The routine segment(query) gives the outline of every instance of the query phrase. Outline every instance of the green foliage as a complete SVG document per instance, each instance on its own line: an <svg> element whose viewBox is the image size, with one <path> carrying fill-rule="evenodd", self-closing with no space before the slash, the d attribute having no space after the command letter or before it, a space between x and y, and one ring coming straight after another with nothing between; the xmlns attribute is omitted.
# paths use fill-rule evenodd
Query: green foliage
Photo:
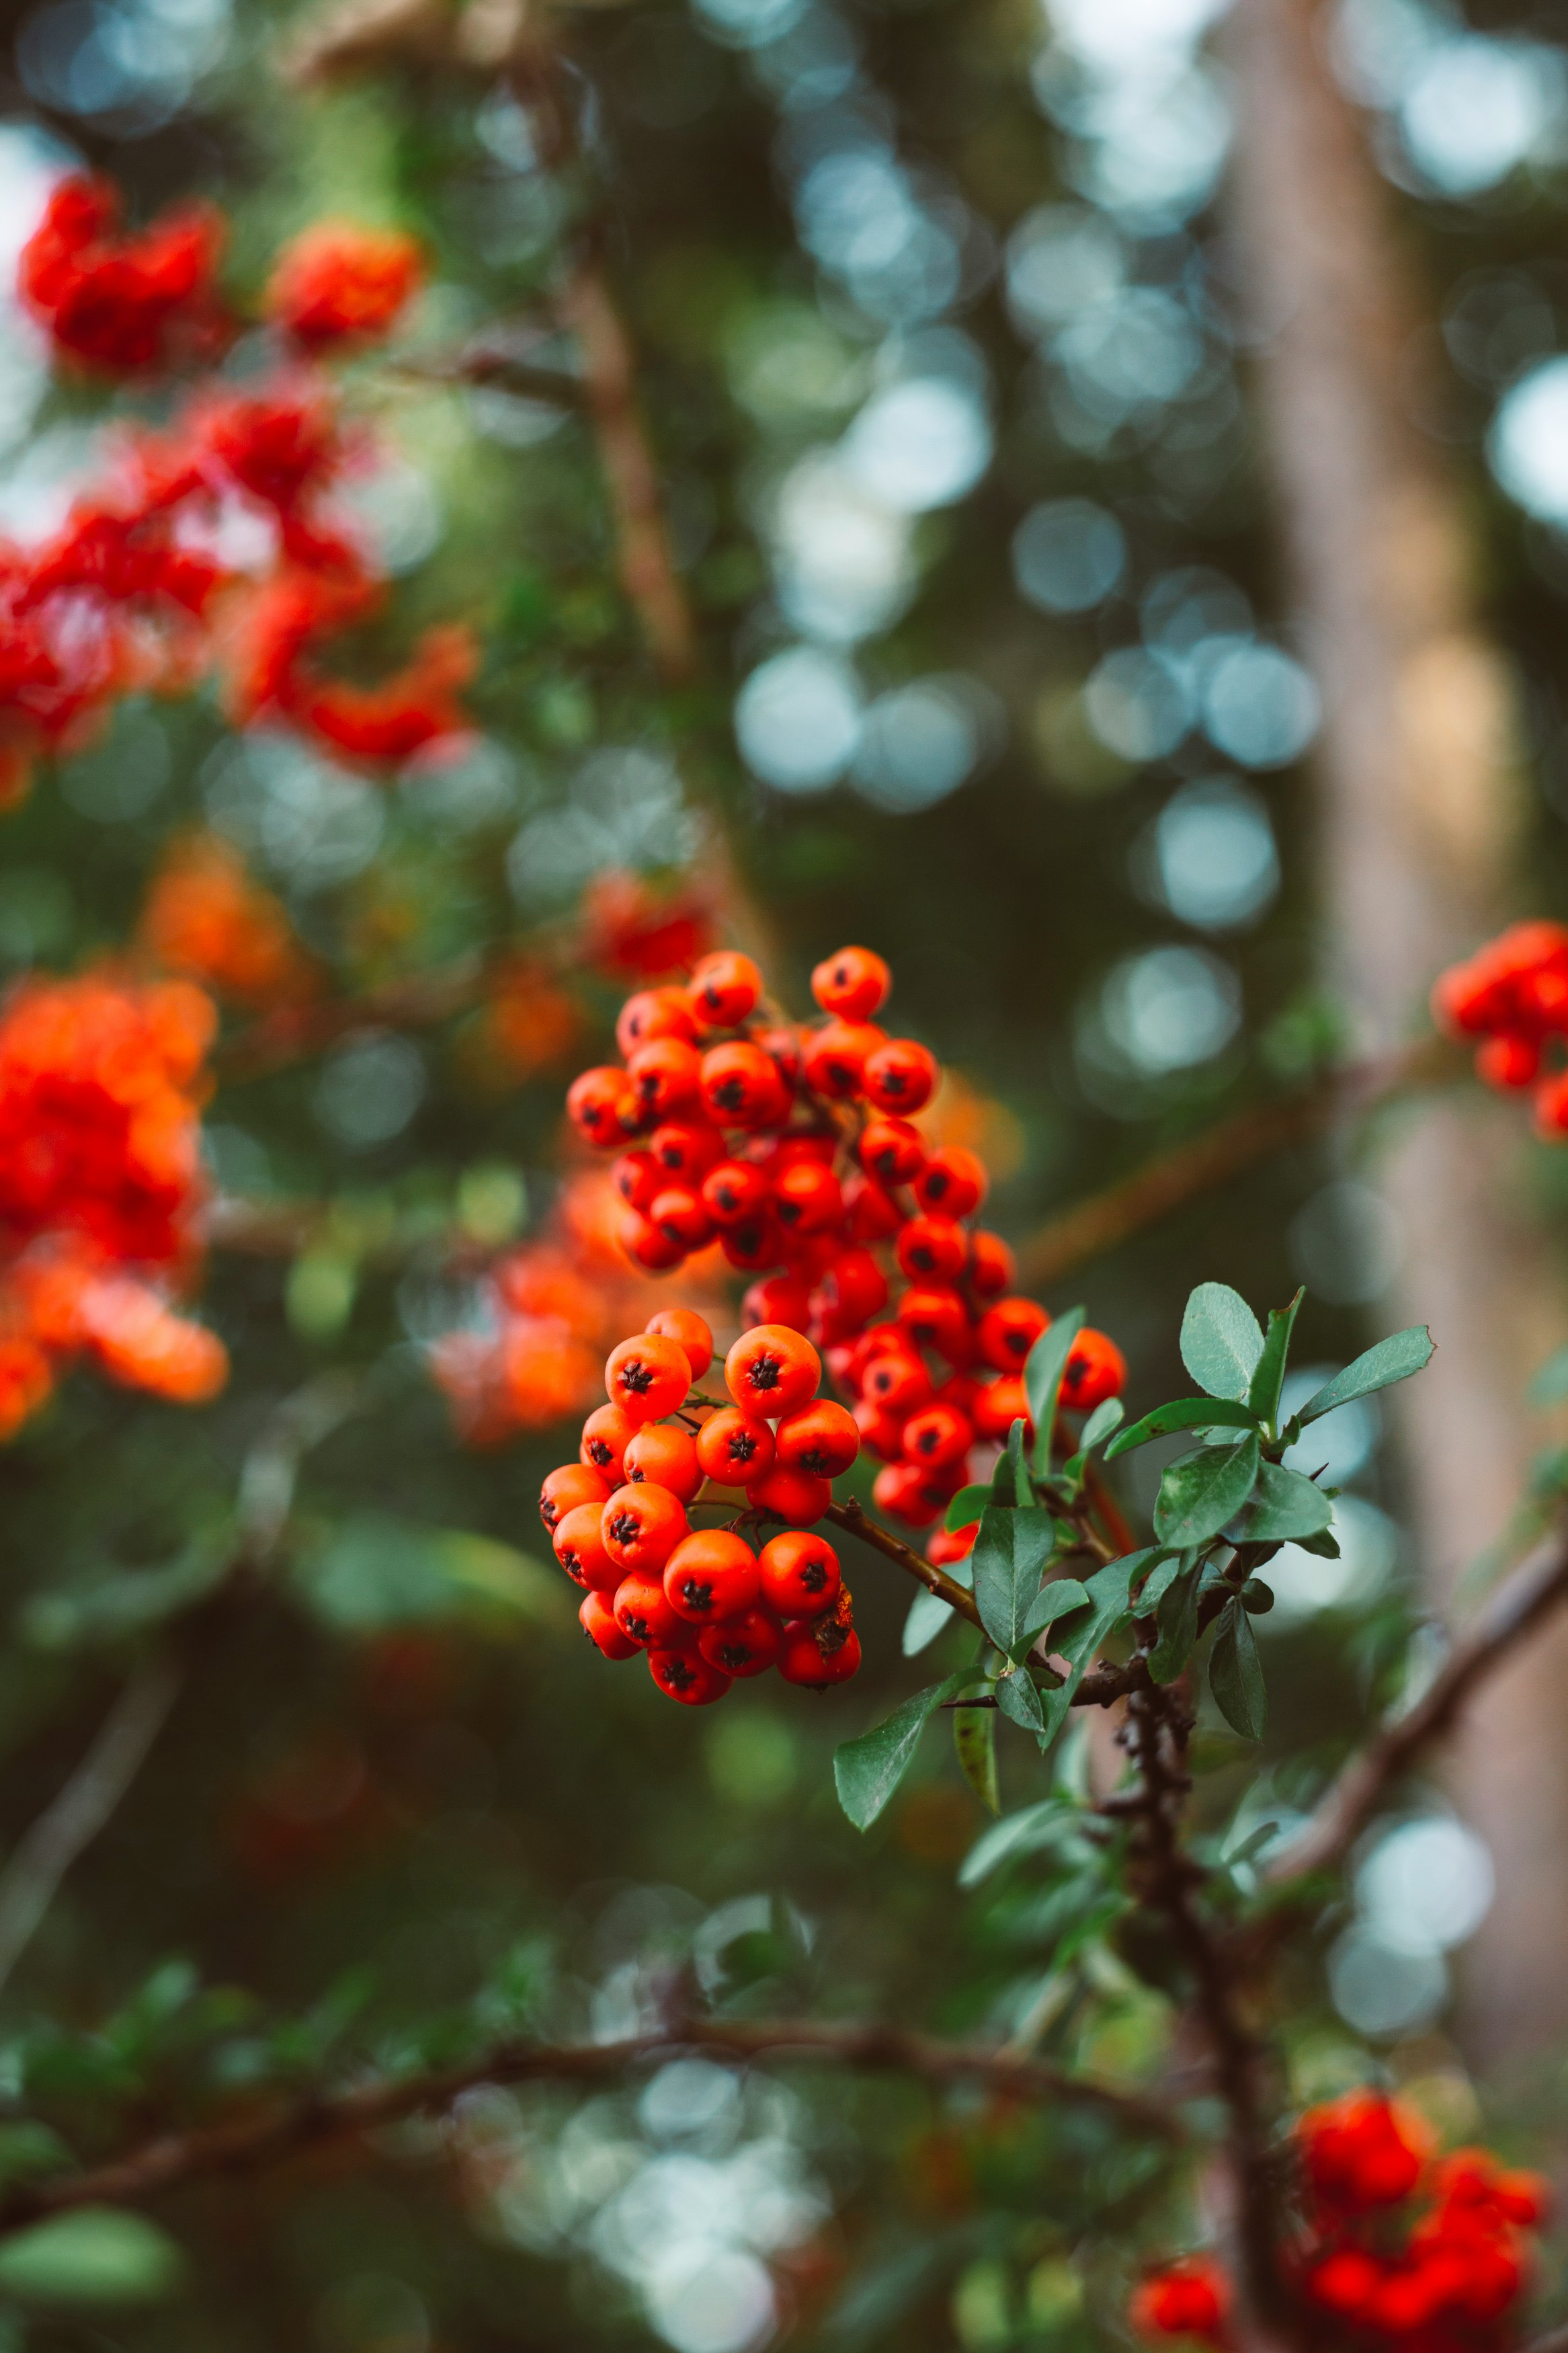
<svg viewBox="0 0 1568 2353"><path fill-rule="evenodd" d="M1057 1523L1050 1510L1033 1504L1006 1511L990 1505L982 1514L973 1555L973 1590L983 1626L997 1647L1011 1657L1030 1634L1030 1619L1044 1571L1057 1546Z"/></svg>
<svg viewBox="0 0 1568 2353"><path fill-rule="evenodd" d="M1253 1381L1259 1369L1265 1348L1264 1335L1250 1307L1233 1289L1213 1281L1197 1286L1189 1296L1181 1327L1180 1345L1183 1363L1199 1387L1214 1397L1248 1403Z"/></svg>
<svg viewBox="0 0 1568 2353"><path fill-rule="evenodd" d="M180 2250L165 2232L147 2218L119 2208L84 2208L51 2219L0 2244L0 2291L26 2304L69 2310L160 2304L179 2292L185 2271Z"/></svg>
<svg viewBox="0 0 1568 2353"><path fill-rule="evenodd" d="M864 1831L880 1816L912 1762L921 1736L933 1711L972 1679L962 1672L910 1697L877 1726L837 1747L834 1758L835 1783L842 1809L854 1826Z"/></svg>
<svg viewBox="0 0 1568 2353"><path fill-rule="evenodd" d="M1257 1741L1263 1737L1267 1718L1267 1702L1263 1673L1248 1617L1238 1599L1227 1602L1218 1620L1209 1656L1209 1683L1215 1701L1227 1722L1245 1738Z"/></svg>
<svg viewBox="0 0 1568 2353"><path fill-rule="evenodd" d="M1408 1328L1383 1341L1358 1356L1321 1388L1301 1407L1294 1419L1303 1427L1331 1412L1338 1406L1404 1380L1423 1370L1436 1350L1428 1327L1421 1325Z"/></svg>
<svg viewBox="0 0 1568 2353"><path fill-rule="evenodd" d="M1173 1463L1163 1475L1154 1514L1154 1531L1162 1543L1182 1549L1208 1543L1236 1516L1252 1491L1259 1468L1258 1440L1253 1434L1229 1444L1201 1447Z"/></svg>
<svg viewBox="0 0 1568 2353"><path fill-rule="evenodd" d="M1086 1322L1084 1308L1078 1306L1059 1314L1034 1343L1026 1364L1024 1376L1030 1413L1036 1430L1033 1466L1037 1478L1049 1475L1060 1385L1073 1343Z"/></svg>

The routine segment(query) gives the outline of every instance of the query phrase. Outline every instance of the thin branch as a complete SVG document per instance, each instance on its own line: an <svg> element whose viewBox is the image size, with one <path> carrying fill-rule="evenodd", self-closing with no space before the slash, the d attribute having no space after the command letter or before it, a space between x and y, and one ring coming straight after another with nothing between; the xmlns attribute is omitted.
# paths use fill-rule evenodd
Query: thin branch
<svg viewBox="0 0 1568 2353"><path fill-rule="evenodd" d="M1353 1115L1365 1113L1404 1093L1439 1082L1453 1063L1453 1050L1445 1041L1428 1039L1413 1047L1335 1071L1271 1103L1246 1109L1164 1154L1133 1175L1040 1226L1019 1248L1019 1279L1033 1284L1049 1283L1265 1158Z"/></svg>
<svg viewBox="0 0 1568 2353"><path fill-rule="evenodd" d="M1426 1693L1405 1713L1386 1724L1367 1747L1351 1759L1317 1808L1308 1826L1263 1868L1264 1880L1278 1886L1332 1867L1342 1859L1391 1787L1428 1745L1447 1733L1479 1685L1543 1619L1568 1599L1568 1526L1560 1526L1501 1583L1455 1641L1447 1662Z"/></svg>
<svg viewBox="0 0 1568 2353"><path fill-rule="evenodd" d="M1172 2139L1181 2129L1173 2113L1153 2101L994 2047L946 2042L889 2025L786 2020L678 2021L616 2042L569 2046L505 2042L462 2067L356 2084L338 2093L310 2092L294 2100L216 2126L161 2136L100 2165L15 2190L0 2200L0 2235L9 2234L49 2215L87 2206L138 2205L196 2177L253 2170L422 2115L444 2113L465 2092L483 2085L555 2080L592 2084L612 2081L673 2051L698 2052L742 2063L769 2057L816 2060L857 2070L908 2073L932 2083L980 2082L1000 2095L1043 2102L1066 2100L1097 2108L1131 2130Z"/></svg>
<svg viewBox="0 0 1568 2353"><path fill-rule="evenodd" d="M186 1661L173 1649L158 1651L142 1664L124 1685L84 1757L43 1812L32 1823L0 1874L0 1990L4 1989L72 1865L106 1826L133 1782L169 1715L186 1678Z"/></svg>

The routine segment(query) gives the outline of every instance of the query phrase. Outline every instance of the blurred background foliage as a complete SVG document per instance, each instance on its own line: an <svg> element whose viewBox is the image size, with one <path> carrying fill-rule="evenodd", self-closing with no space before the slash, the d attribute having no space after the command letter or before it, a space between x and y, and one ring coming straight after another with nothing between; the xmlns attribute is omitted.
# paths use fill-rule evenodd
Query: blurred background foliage
<svg viewBox="0 0 1568 2353"><path fill-rule="evenodd" d="M1343 1035L1321 937L1306 770L1320 713L1279 589L1226 196L1227 30L1205 0L632 0L553 17L575 154L547 170L526 108L478 68L389 59L303 93L278 72L302 18L243 0L39 0L7 8L0 197L5 275L56 172L78 157L111 170L140 216L198 189L231 213L231 281L253 291L278 241L326 210L416 231L434 277L400 343L342 375L382 449L354 493L398 590L373 654L458 614L484 638L472 757L380 787L279 737L233 738L212 702L133 704L6 821L0 873L5 969L68 968L125 943L170 839L203 826L240 849L344 996L444 973L477 949L524 955L505 1049L473 997L449 1019L353 1023L330 1047L223 1078L209 1120L225 1200L284 1219L281 1247L216 1251L205 1304L237 1366L226 1396L195 1416L79 1378L2 1458L4 1840L14 1846L72 1769L163 1619L190 1668L145 1771L57 1897L3 1996L0 2103L42 2114L83 2155L249 2085L465 2052L500 2031L631 2031L673 1970L742 2011L805 2008L1004 2035L1135 2083L1166 2061L1172 2010L1089 1856L1030 1856L955 1902L952 1876L984 1818L936 1735L887 1820L862 1840L833 1801L830 1748L909 1687L900 1592L857 1561L867 1674L821 1700L770 1688L689 1716L585 1651L536 1531L537 1480L573 1443L559 1427L482 1452L459 1443L425 1351L468 1315L486 1251L552 1229L565 1078L605 1048L617 988L571 946L584 890L611 871L700 889L768 955L797 1010L812 961L850 938L891 958L900 1019L953 1065L1012 1239L1175 1139L1332 1058ZM473 2353L576 2340L737 2353L783 2332L814 2347L1114 2345L1129 2268L1192 2228L1165 2158L1094 2116L786 2068L748 2078L689 2058L613 2092L487 2091L380 2148L182 2192L152 2222L91 2214L0 2254L5 2343L188 2352ZM1331 30L1428 292L1418 424L1461 469L1485 608L1510 659L1531 776L1529 910L1560 905L1568 753L1559 642L1568 577L1568 88L1562 10L1343 0ZM1301 2097L1384 2070L1454 2130L1474 2125L1479 2095L1449 2031L1449 1963L1487 1905L1487 1853L1431 1791L1384 1820L1295 1966L1289 2054ZM1334 1417L1345 1560L1287 1564L1265 1632L1276 1715L1264 1760L1205 1725L1205 1831L1217 1857L1292 1808L1422 1648L1396 1474L1370 1405ZM1271 1304L1307 1282L1299 1353L1342 1363L1380 1312L1401 1240L1350 1148L1298 1147L1085 1270L1089 1310L1130 1352L1135 1403L1171 1393L1181 1299L1204 1276ZM558 286L588 251L622 304L701 653L691 678L661 681L616 579L615 532ZM91 462L103 402L58 381L14 309L0 341L0 522L25 535L53 521ZM329 1399L272 1574L205 1607L280 1399ZM1504 2143L1550 2156L1562 2061L1488 2094ZM1005 1805L1089 1772L1084 1725L1052 1767L1005 1754ZM454 356L502 329L529 385L447 381ZM0 2174L48 2165L50 2147L0 2116ZM1556 1207L1563 1162L1540 1154L1531 1181Z"/></svg>

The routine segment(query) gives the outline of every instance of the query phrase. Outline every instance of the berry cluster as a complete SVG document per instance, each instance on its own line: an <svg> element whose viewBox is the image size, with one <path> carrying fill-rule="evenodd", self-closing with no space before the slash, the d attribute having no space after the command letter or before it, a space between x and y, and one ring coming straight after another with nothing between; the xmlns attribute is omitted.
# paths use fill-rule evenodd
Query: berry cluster
<svg viewBox="0 0 1568 2353"><path fill-rule="evenodd" d="M1529 922L1511 926L1467 962L1442 974L1432 997L1435 1017L1452 1035L1481 1040L1475 1058L1479 1076L1490 1086L1508 1091L1532 1090L1536 1124L1542 1135L1558 1138L1568 1133L1568 928L1547 922Z"/></svg>
<svg viewBox="0 0 1568 2353"><path fill-rule="evenodd" d="M579 1613L584 1630L605 1656L617 1661L645 1651L654 1683L680 1704L705 1705L723 1696L733 1681L777 1669L786 1681L817 1689L849 1679L861 1661L836 1551L811 1528L832 1504L832 1478L850 1466L859 1449L854 1420L841 1406L817 1397L822 1362L808 1339L789 1326L763 1324L742 1334L723 1360L729 1405L692 1392L713 1359L710 1326L691 1310L665 1309L611 1352L604 1374L609 1400L584 1421L578 1461L552 1471L542 1486L541 1514L562 1567L585 1591ZM769 1517L786 1523L756 1551L742 1530ZM731 1524L692 1529L688 1510L713 1504Z"/></svg>
<svg viewBox="0 0 1568 2353"><path fill-rule="evenodd" d="M38 754L75 748L92 735L119 697L135 691L181 691L215 666L226 672L230 714L238 724L280 720L367 764L402 761L448 743L466 730L458 697L478 660L470 633L454 626L428 630L404 670L371 687L325 674L317 659L325 641L374 616L386 593L363 548L331 504L331 494L365 454L366 443L342 431L331 386L293 357L261 390L199 389L167 431L128 434L107 480L78 502L59 531L39 546L0 545L0 801L20 798ZM114 198L101 183L71 180L58 186L19 265L23 299L49 324L58 349L122 373L198 355L211 344L217 228L208 215L174 216L135 238L113 237ZM281 259L266 305L290 331L289 352L313 353L388 325L419 273L408 241L327 225L300 237Z"/></svg>
<svg viewBox="0 0 1568 2353"><path fill-rule="evenodd" d="M1012 1293L1013 1256L1001 1238L973 1222L989 1187L984 1164L965 1147L931 1148L914 1121L936 1092L941 1069L923 1044L889 1035L875 1022L892 985L886 963L866 948L847 947L816 966L811 987L824 1019L805 1029L787 1024L765 1003L761 973L747 955L721 951L700 960L684 986L639 990L624 1005L616 1033L625 1060L581 1073L567 1103L578 1133L595 1148L617 1154L614 1177L626 1203L622 1241L632 1262L648 1271L676 1268L716 1244L728 1264L755 1277L743 1301L747 1322L804 1333L824 1354L836 1386L852 1397L858 1438L884 1464L874 1487L879 1506L912 1527L928 1527L969 1479L972 1449L1002 1440L1028 1409L1022 1370L1049 1316L1035 1301ZM1062 1404L1085 1411L1121 1389L1126 1365L1112 1340L1089 1329L1076 1339L1062 1381ZM962 1558L973 1538L942 1533L932 1539L932 1559ZM879 1251L890 1253L901 1286L896 1298Z"/></svg>
<svg viewBox="0 0 1568 2353"><path fill-rule="evenodd" d="M1300 2171L1301 2223L1285 2265L1296 2294L1336 2344L1378 2353L1495 2353L1510 2340L1510 2320L1530 2281L1528 2233L1545 2213L1545 2186L1536 2175L1505 2169L1485 2148L1465 2148L1433 2162L1422 2121L1398 2102L1367 2089L1304 2114L1293 2130ZM1142 2282L1132 2301L1133 2322L1147 2336L1192 2337L1221 2348L1226 2344L1231 2293L1222 2270L1199 2257L1172 2266Z"/></svg>
<svg viewBox="0 0 1568 2353"><path fill-rule="evenodd" d="M10 1435L46 1398L60 1365L83 1350L114 1378L187 1403L205 1400L223 1384L227 1357L215 1335L175 1313L169 1301L199 1261L198 1214L204 1199L198 1108L204 1058L216 1022L209 999L184 983L132 987L91 974L73 981L26 983L0 1011L0 1434Z"/></svg>
<svg viewBox="0 0 1568 2353"><path fill-rule="evenodd" d="M138 948L162 969L204 984L220 995L248 1006L268 1006L310 997L318 982L315 968L297 940L283 903L250 878L238 853L218 835L200 833L175 839L151 881L138 927Z"/></svg>

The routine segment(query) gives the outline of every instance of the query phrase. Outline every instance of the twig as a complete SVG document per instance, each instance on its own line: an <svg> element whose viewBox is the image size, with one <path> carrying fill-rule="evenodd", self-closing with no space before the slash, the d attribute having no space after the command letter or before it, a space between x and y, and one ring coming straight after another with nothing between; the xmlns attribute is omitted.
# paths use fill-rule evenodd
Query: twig
<svg viewBox="0 0 1568 2353"><path fill-rule="evenodd" d="M1192 1723L1173 1689L1156 1686L1131 1694L1120 1742L1131 1755L1137 1775L1137 1790L1119 1810L1131 1825L1131 1884L1142 1904L1163 1918L1193 1979L1194 2009L1213 2053L1216 2086L1226 2108L1238 2265L1249 2304L1266 2336L1291 2341L1291 2306L1279 2264L1283 2241L1278 2189L1263 2095L1266 2051L1239 2008L1229 1959L1196 1897L1205 1874L1182 1845L1180 1824L1190 1782L1184 1754Z"/></svg>
<svg viewBox="0 0 1568 2353"><path fill-rule="evenodd" d="M812 2058L854 2069L910 2073L932 2083L981 2082L1000 2094L1041 2101L1068 2100L1097 2108L1133 2130L1171 2140L1181 2129L1173 2113L1152 2100L993 2047L944 2042L889 2025L782 2020L735 2021L678 2020L658 2030L615 2042L569 2046L514 2042L500 2044L464 2066L399 2078L372 2080L336 2093L310 2092L288 2103L216 2126L162 2136L103 2164L15 2190L0 2200L0 2236L47 2216L85 2206L140 2204L196 2176L248 2171L423 2114L442 2113L465 2092L479 2086L539 2081L609 2082L676 2049L742 2063L770 2057Z"/></svg>
<svg viewBox="0 0 1568 2353"><path fill-rule="evenodd" d="M186 1660L173 1648L155 1652L136 1670L121 1692L84 1757L43 1812L32 1822L0 1875L0 1991L4 1989L73 1864L108 1823L134 1780L169 1715L186 1677Z"/></svg>
<svg viewBox="0 0 1568 2353"><path fill-rule="evenodd" d="M1306 1828L1262 1868L1265 1882L1282 1885L1331 1867L1344 1856L1391 1787L1426 1746L1447 1732L1477 1687L1535 1626L1568 1598L1568 1526L1560 1526L1499 1587L1456 1641L1445 1665L1422 1697L1403 1715L1387 1723L1369 1746L1349 1762L1319 1805Z"/></svg>
<svg viewBox="0 0 1568 2353"><path fill-rule="evenodd" d="M1413 1047L1333 1072L1271 1103L1242 1111L1193 1139L1172 1149L1133 1175L1044 1224L1022 1244L1017 1256L1021 1281L1043 1285L1118 1246L1131 1235L1263 1159L1355 1113L1364 1113L1408 1091L1439 1082L1454 1058L1446 1041L1428 1039Z"/></svg>

